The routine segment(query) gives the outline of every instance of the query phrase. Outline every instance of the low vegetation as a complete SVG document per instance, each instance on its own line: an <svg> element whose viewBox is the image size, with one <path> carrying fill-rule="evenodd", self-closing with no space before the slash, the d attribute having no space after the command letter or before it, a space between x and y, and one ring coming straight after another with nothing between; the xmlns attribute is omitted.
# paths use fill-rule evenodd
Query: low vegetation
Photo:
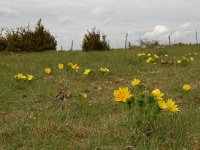
<svg viewBox="0 0 200 150"><path fill-rule="evenodd" d="M84 36L82 44L82 50L85 51L102 51L109 50L110 48L109 43L106 39L106 35L104 34L101 35L100 31L98 31L94 28L90 31L88 31L88 33L84 35Z"/></svg>
<svg viewBox="0 0 200 150"><path fill-rule="evenodd" d="M0 110L0 129L1 139L0 144L2 149L117 149L175 149L199 149L200 141L200 52L199 46L193 45L185 45L183 46L169 46L157 49L139 48L124 50L113 50L101 52L90 52L84 53L80 51L72 52L57 52L55 51L23 53L0 53L0 99L1 103Z"/></svg>
<svg viewBox="0 0 200 150"><path fill-rule="evenodd" d="M44 27L41 23L42 20L40 19L37 23L37 24L34 30L32 30L29 26L25 27L21 27L16 29L9 29L9 28L1 30L0 39L0 51L22 52L24 51L28 52L35 51L56 50L57 43L54 36L47 30Z"/></svg>

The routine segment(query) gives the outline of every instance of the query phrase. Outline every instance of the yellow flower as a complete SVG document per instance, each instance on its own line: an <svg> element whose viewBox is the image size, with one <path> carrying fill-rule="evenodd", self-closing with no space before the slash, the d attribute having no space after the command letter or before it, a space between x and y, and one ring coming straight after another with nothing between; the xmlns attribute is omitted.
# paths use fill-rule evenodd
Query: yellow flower
<svg viewBox="0 0 200 150"><path fill-rule="evenodd" d="M151 55L152 54L148 53L147 56L150 57Z"/></svg>
<svg viewBox="0 0 200 150"><path fill-rule="evenodd" d="M135 86L139 85L141 81L139 79L135 79L130 83L134 86Z"/></svg>
<svg viewBox="0 0 200 150"><path fill-rule="evenodd" d="M172 99L168 99L166 103L167 109L172 112L175 112L173 113L180 111L177 105L175 105L175 103Z"/></svg>
<svg viewBox="0 0 200 150"><path fill-rule="evenodd" d="M81 93L81 95L84 96L82 97L86 99L88 97L87 93L83 93L85 92Z"/></svg>
<svg viewBox="0 0 200 150"><path fill-rule="evenodd" d="M100 70L98 71L103 72L109 72L109 69L107 68L100 68Z"/></svg>
<svg viewBox="0 0 200 150"><path fill-rule="evenodd" d="M69 66L74 70L77 72L78 72L79 68L80 67L76 64L70 63L68 63L68 67Z"/></svg>
<svg viewBox="0 0 200 150"><path fill-rule="evenodd" d="M185 91L189 91L191 88L191 86L187 84L184 84L183 87L184 92Z"/></svg>
<svg viewBox="0 0 200 150"><path fill-rule="evenodd" d="M104 72L104 68L100 68L100 72Z"/></svg>
<svg viewBox="0 0 200 150"><path fill-rule="evenodd" d="M27 80L29 80L29 81L33 79L33 76L28 74L27 75Z"/></svg>
<svg viewBox="0 0 200 150"><path fill-rule="evenodd" d="M29 118L32 119L36 120L36 118L33 112L32 111L29 115Z"/></svg>
<svg viewBox="0 0 200 150"><path fill-rule="evenodd" d="M89 101L89 106L91 106L92 105L92 101Z"/></svg>
<svg viewBox="0 0 200 150"><path fill-rule="evenodd" d="M85 69L84 74L84 75L88 75L89 74L91 70L89 69Z"/></svg>
<svg viewBox="0 0 200 150"><path fill-rule="evenodd" d="M144 53L140 53L139 52L138 57L147 55Z"/></svg>
<svg viewBox="0 0 200 150"><path fill-rule="evenodd" d="M17 73L19 74L15 75L15 78L26 80L27 77L21 73Z"/></svg>
<svg viewBox="0 0 200 150"><path fill-rule="evenodd" d="M190 61L194 61L194 58L192 57L190 57Z"/></svg>
<svg viewBox="0 0 200 150"><path fill-rule="evenodd" d="M167 53L165 56L166 57L168 57Z"/></svg>
<svg viewBox="0 0 200 150"><path fill-rule="evenodd" d="M51 71L51 69L49 68L45 68L44 72L45 70L45 73L49 74Z"/></svg>
<svg viewBox="0 0 200 150"><path fill-rule="evenodd" d="M153 58L149 57L146 61L146 63L149 63L154 60Z"/></svg>
<svg viewBox="0 0 200 150"><path fill-rule="evenodd" d="M160 89L156 89L152 91L153 96L158 100L163 100L163 98L162 98L164 95L165 94L161 92Z"/></svg>
<svg viewBox="0 0 200 150"><path fill-rule="evenodd" d="M159 99L158 104L159 108L164 109L168 108L167 107L166 103L164 101L160 100Z"/></svg>
<svg viewBox="0 0 200 150"><path fill-rule="evenodd" d="M177 63L180 64L181 62L181 60L178 60Z"/></svg>
<svg viewBox="0 0 200 150"><path fill-rule="evenodd" d="M60 64L62 63L58 64L58 68L61 69L65 68L64 67L64 64Z"/></svg>
<svg viewBox="0 0 200 150"><path fill-rule="evenodd" d="M76 64L72 64L71 67L71 68L77 72L78 72L79 68L80 67Z"/></svg>
<svg viewBox="0 0 200 150"><path fill-rule="evenodd" d="M23 75L20 73L19 73L13 77L18 78Z"/></svg>
<svg viewBox="0 0 200 150"><path fill-rule="evenodd" d="M154 54L154 58L157 58L155 59L159 58L157 54Z"/></svg>
<svg viewBox="0 0 200 150"><path fill-rule="evenodd" d="M124 87L126 88L119 88L119 89L114 91L114 96L115 96L114 100L118 102L127 102L127 101L131 96L132 98L132 94L130 94L130 89L129 91L128 87Z"/></svg>
<svg viewBox="0 0 200 150"><path fill-rule="evenodd" d="M106 72L109 72L109 69L108 68L104 68L105 73Z"/></svg>

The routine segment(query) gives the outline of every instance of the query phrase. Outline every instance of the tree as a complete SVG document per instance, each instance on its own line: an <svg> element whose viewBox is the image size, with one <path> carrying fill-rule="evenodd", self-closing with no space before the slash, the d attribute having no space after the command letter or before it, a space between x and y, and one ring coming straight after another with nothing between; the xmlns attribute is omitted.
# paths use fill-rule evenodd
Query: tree
<svg viewBox="0 0 200 150"><path fill-rule="evenodd" d="M4 29L1 29L0 34L0 51L5 51L7 46L7 40L3 37L2 33Z"/></svg>
<svg viewBox="0 0 200 150"><path fill-rule="evenodd" d="M54 36L51 35L49 31L45 30L44 26L41 23L42 20L40 19L37 23L37 24L34 31L34 42L36 47L34 48L38 51L47 50L52 50L54 49L55 51L57 43Z"/></svg>
<svg viewBox="0 0 200 150"><path fill-rule="evenodd" d="M57 43L54 36L50 34L50 32L44 28L44 27L41 23L41 21L43 20L39 19L34 30L30 30L32 29L28 26L26 27L22 27L15 29L15 30L11 28L6 30L5 37L7 43L6 48L7 51L19 51L17 52L24 51L37 51L52 50L56 50L56 47Z"/></svg>
<svg viewBox="0 0 200 150"><path fill-rule="evenodd" d="M88 33L84 35L83 41L82 44L82 50L85 51L90 51L94 50L101 51L109 50L110 48L108 41L106 39L106 35L102 34L101 36L100 31L96 31L96 30L94 27L91 31L87 31Z"/></svg>

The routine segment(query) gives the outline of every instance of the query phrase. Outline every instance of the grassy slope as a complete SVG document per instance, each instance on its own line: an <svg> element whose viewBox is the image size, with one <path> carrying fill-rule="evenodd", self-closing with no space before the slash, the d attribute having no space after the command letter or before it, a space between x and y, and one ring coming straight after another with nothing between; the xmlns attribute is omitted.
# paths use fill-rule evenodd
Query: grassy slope
<svg viewBox="0 0 200 150"><path fill-rule="evenodd" d="M200 52L200 48L196 46L182 46L180 47L171 47L159 50L158 52L151 50L115 50L107 52L91 52L87 53L77 52L58 52L26 53L9 55L9 54L0 53L0 63L4 63L0 67L0 99L1 103L0 110L1 111L0 118L1 123L0 127L1 139L0 144L2 149L94 149L98 146L101 149L125 149L128 145L139 149L193 149L199 145L200 135L200 55L194 57L194 62L188 66L166 65L157 64L157 65L143 63L141 64L133 63L137 58L137 53L145 51L163 55L167 53L171 61L175 57L180 58L188 55L188 53ZM114 102L113 97L113 91L120 86L130 86L130 81L135 77L139 78L146 85L159 88L169 97L173 98L178 104L181 110L179 114L163 113L154 130L150 137L143 132L137 131L132 126L133 122L128 118L129 112L118 103ZM84 69L89 68L96 70L101 67L108 67L112 73L103 76L98 74L93 77L85 77L83 74ZM66 64L69 62L77 63L80 67L79 73L73 73L57 69L57 64L62 63ZM34 75L36 79L30 82L25 83L17 81L12 77L18 73L28 73ZM62 101L56 100L56 95L62 90L71 95L72 97ZM181 93L182 84L189 83L192 88L188 95ZM78 97L79 93L85 90L89 90L89 98L81 101ZM43 69L48 66L52 68L52 75L44 74ZM36 117L36 120L30 119L29 115L32 111Z"/></svg>

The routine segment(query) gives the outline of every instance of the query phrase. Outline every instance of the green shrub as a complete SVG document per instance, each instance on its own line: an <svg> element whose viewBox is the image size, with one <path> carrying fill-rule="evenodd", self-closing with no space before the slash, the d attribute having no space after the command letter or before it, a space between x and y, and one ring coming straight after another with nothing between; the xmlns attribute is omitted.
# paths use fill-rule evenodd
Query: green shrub
<svg viewBox="0 0 200 150"><path fill-rule="evenodd" d="M2 35L2 33L4 29L1 29L0 34L0 51L5 51L5 50L7 46L7 41Z"/></svg>
<svg viewBox="0 0 200 150"><path fill-rule="evenodd" d="M153 48L158 49L156 48L160 46L160 45L159 41L144 39L140 39L138 40L140 47L145 48L146 47L151 48Z"/></svg>
<svg viewBox="0 0 200 150"><path fill-rule="evenodd" d="M34 31L34 37L33 39L36 47L34 48L38 51L47 50L55 50L56 48L57 43L54 36L51 35L49 31L45 30L44 26L41 23L41 19L40 19L37 24Z"/></svg>
<svg viewBox="0 0 200 150"><path fill-rule="evenodd" d="M1 37L0 38L0 51L5 51L7 46L7 40L5 38Z"/></svg>
<svg viewBox="0 0 200 150"><path fill-rule="evenodd" d="M90 31L88 31L88 33L84 35L83 41L82 44L82 50L85 51L90 51L95 50L100 51L109 50L110 48L108 41L106 41L106 35L102 34L101 36L100 31L96 31L96 29L94 28Z"/></svg>
<svg viewBox="0 0 200 150"><path fill-rule="evenodd" d="M37 24L34 30L31 30L29 26L25 27L21 27L16 29L17 30L11 29L7 29L5 35L6 35L5 38L7 42L7 45L6 50L9 51L19 52L22 51L37 51L52 50L56 50L56 47L57 43L54 36L51 35L49 31L47 31L41 23L41 19L40 19Z"/></svg>

